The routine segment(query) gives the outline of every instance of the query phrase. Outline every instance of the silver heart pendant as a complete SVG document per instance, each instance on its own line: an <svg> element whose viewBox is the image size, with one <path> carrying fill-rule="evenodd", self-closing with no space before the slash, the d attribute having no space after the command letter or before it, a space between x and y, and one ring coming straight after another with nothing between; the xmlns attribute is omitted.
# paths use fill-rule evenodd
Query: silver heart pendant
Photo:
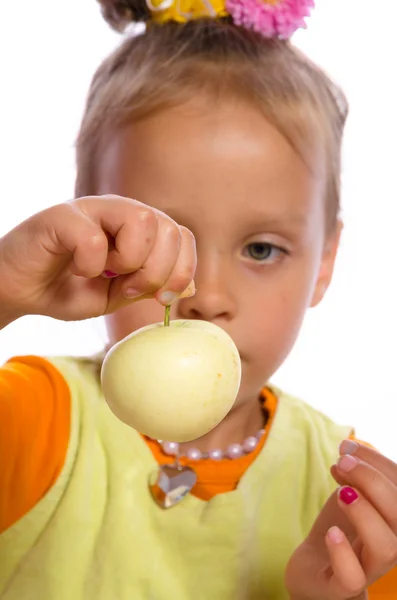
<svg viewBox="0 0 397 600"><path fill-rule="evenodd" d="M193 488L197 481L197 476L194 470L189 467L178 464L169 465L167 464L159 467L151 476L149 482L149 487L152 495L157 504L162 508L171 508L180 502Z"/></svg>

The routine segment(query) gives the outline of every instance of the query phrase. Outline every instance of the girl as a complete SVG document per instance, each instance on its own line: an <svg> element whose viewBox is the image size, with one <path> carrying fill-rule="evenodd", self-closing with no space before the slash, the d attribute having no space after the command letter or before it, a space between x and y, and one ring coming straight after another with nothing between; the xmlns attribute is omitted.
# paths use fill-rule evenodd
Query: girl
<svg viewBox="0 0 397 600"><path fill-rule="evenodd" d="M234 408L218 427L190 445L148 439L116 420L103 399L99 381L100 360L28 357L14 357L0 370L0 596L1 600L248 599L334 600L395 598L397 583L397 465L356 440L350 427L339 426L301 401L273 387L268 381L290 353L307 309L321 301L330 283L341 230L339 215L340 149L347 108L343 96L321 71L287 41L310 7L311 1L193 0L102 2L105 18L121 31L131 21L147 21L146 32L127 39L100 67L93 80L78 140L76 199L29 218L0 241L0 326L32 312L68 321L106 315L110 345L142 326L162 319L164 305L172 304L173 317L214 321L231 335L239 349L244 375ZM165 466L174 462L176 453L196 472L197 481L186 496L167 510L153 491L153 482L161 481L165 495L173 488Z"/></svg>

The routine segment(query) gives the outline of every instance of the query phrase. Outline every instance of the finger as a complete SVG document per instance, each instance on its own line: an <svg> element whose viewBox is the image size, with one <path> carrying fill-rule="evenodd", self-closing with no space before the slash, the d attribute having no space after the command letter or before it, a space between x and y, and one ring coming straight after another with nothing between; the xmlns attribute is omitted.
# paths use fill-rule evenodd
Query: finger
<svg viewBox="0 0 397 600"><path fill-rule="evenodd" d="M181 241L179 253L175 266L164 286L156 293L156 297L162 305L167 305L171 304L178 298L184 298L192 296L195 292L193 277L195 273L197 261L195 239L193 235L188 229L181 227Z"/></svg>
<svg viewBox="0 0 397 600"><path fill-rule="evenodd" d="M102 229L84 214L69 204L63 204L52 208L42 213L42 224L47 234L47 240L41 240L48 251L55 255L70 254L71 258L70 269L74 274L89 278L94 278L100 275L105 267L108 250L108 240Z"/></svg>
<svg viewBox="0 0 397 600"><path fill-rule="evenodd" d="M340 488L338 495L338 502L341 509L348 517L355 528L365 550L362 554L363 566L364 571L367 577L371 579L378 578L395 566L397 563L397 538L389 526L375 507L365 498L363 494L359 494L356 489L348 486Z"/></svg>
<svg viewBox="0 0 397 600"><path fill-rule="evenodd" d="M147 260L156 242L158 227L158 212L151 208L135 200L114 196L105 196L101 197L91 197L79 199L75 202L79 209L100 225L106 233L110 235L112 241L109 245L109 251L106 270L116 274L124 274L136 272Z"/></svg>
<svg viewBox="0 0 397 600"><path fill-rule="evenodd" d="M380 471L371 465L363 461L358 459L358 456L344 455L340 457L336 466L336 473L347 482L362 491L371 504L381 515L393 532L397 535L397 488L389 478Z"/></svg>
<svg viewBox="0 0 397 600"><path fill-rule="evenodd" d="M176 223L166 216L160 216L159 221L158 230L155 244L147 260L138 271L125 278L123 285L124 295L128 298L134 298L142 294L153 294L165 285L173 271L177 263L181 247L182 235L181 229ZM183 279L183 285L177 291L182 292L187 286L191 279Z"/></svg>
<svg viewBox="0 0 397 600"><path fill-rule="evenodd" d="M340 446L340 454L342 455L346 454L353 455L363 461L368 463L381 472L397 486L397 467L396 463L386 457L373 448L364 444L349 439L345 439Z"/></svg>
<svg viewBox="0 0 397 600"><path fill-rule="evenodd" d="M112 281L109 291L109 303L106 312L111 313L118 309L129 305L133 301L151 298L151 294L140 293L139 291L132 297L126 298L123 294L123 290L125 287L126 276L122 276ZM195 294L195 284L193 279L179 297L181 299L190 297Z"/></svg>
<svg viewBox="0 0 397 600"><path fill-rule="evenodd" d="M341 529L334 526L328 530L325 540L331 565L331 569L329 581L330 593L331 597L344 598L353 598L360 594L366 587L367 579L359 560L352 547Z"/></svg>

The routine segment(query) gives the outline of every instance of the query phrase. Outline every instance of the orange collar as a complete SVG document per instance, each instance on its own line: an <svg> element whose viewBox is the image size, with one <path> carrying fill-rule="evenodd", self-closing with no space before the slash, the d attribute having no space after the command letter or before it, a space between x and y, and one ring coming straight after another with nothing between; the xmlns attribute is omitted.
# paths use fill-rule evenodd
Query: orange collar
<svg viewBox="0 0 397 600"><path fill-rule="evenodd" d="M197 474L198 478L197 483L193 489L192 494L204 500L208 500L217 494L227 492L236 488L240 479L262 450L272 425L278 402L276 395L268 388L263 388L259 397L263 400L263 406L269 415L264 434L254 451L237 459L231 460L227 458L215 461L210 459L190 460L186 457L180 459L180 464L190 466ZM158 442L149 438L142 436L159 465L173 463L173 458L166 454Z"/></svg>

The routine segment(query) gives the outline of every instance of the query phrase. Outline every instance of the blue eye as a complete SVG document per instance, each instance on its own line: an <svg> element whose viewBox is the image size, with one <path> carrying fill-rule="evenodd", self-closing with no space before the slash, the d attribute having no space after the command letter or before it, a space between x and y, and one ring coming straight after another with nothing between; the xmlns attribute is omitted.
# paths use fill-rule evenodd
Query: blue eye
<svg viewBox="0 0 397 600"><path fill-rule="evenodd" d="M283 251L282 249L275 246L267 242L254 242L249 244L245 248L245 254L250 258L256 261L262 261L275 260Z"/></svg>

